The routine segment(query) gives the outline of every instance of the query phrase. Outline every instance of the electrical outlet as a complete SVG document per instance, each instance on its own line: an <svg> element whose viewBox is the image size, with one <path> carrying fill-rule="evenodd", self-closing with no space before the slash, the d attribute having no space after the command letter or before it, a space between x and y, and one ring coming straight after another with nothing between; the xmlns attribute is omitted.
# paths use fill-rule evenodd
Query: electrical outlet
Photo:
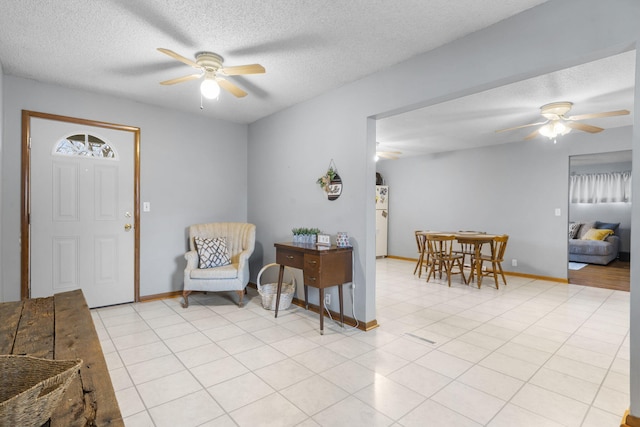
<svg viewBox="0 0 640 427"><path fill-rule="evenodd" d="M328 306L331 304L331 294L325 294L325 305Z"/></svg>
<svg viewBox="0 0 640 427"><path fill-rule="evenodd" d="M512 259L512 266L515 267L519 264L517 264L517 259Z"/></svg>

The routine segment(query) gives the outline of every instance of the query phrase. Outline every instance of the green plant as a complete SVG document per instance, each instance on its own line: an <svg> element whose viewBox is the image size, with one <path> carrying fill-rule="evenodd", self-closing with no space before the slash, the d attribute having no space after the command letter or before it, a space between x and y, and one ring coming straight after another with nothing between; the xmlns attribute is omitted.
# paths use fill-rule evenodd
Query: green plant
<svg viewBox="0 0 640 427"><path fill-rule="evenodd" d="M318 234L322 233L320 229L316 228L312 228L301 227L297 228L293 228L292 231L293 235L303 235Z"/></svg>
<svg viewBox="0 0 640 427"><path fill-rule="evenodd" d="M316 183L320 185L321 188L328 192L330 183L335 177L336 176L336 172L333 167L329 167L325 175L322 176L317 179Z"/></svg>

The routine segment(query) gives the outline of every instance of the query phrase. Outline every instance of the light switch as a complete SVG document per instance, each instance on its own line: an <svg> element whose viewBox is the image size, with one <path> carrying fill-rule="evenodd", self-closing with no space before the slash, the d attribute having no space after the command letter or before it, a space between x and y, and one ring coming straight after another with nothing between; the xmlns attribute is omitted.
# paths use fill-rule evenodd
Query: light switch
<svg viewBox="0 0 640 427"><path fill-rule="evenodd" d="M150 207L150 202L143 202L143 211L146 212L150 212L151 206Z"/></svg>
<svg viewBox="0 0 640 427"><path fill-rule="evenodd" d="M555 216L561 216L561 210L560 208L556 208L555 211Z"/></svg>

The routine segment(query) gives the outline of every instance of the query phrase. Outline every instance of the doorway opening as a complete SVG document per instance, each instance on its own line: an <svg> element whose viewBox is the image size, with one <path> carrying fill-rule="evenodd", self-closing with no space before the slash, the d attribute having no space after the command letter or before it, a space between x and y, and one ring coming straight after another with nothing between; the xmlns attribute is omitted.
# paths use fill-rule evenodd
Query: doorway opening
<svg viewBox="0 0 640 427"><path fill-rule="evenodd" d="M631 218L630 178L632 167L631 150L571 156L569 160L569 213L568 276L569 283L587 286L626 291L630 290L630 252ZM593 240L603 234L608 234L599 239ZM592 229L599 231L590 233Z"/></svg>

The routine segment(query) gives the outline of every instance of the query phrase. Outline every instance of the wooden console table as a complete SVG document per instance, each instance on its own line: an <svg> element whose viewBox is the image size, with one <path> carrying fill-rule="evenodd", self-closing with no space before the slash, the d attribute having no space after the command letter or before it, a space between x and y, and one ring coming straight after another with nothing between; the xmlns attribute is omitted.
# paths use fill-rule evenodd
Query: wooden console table
<svg viewBox="0 0 640 427"><path fill-rule="evenodd" d="M352 247L340 248L334 246L327 248L320 249L314 244L284 243L276 243L276 263L280 264L277 291L275 317L277 318L284 271L285 266L303 270L303 277L306 309L308 309L308 285L319 289L320 334L324 334L324 289L333 286L338 286L339 296L340 320L344 327L343 298L343 284L352 282Z"/></svg>
<svg viewBox="0 0 640 427"><path fill-rule="evenodd" d="M81 290L58 293L52 297L29 299L21 301L0 303L0 354L28 355L35 357L60 360L79 359L83 360L79 375L70 384L60 401L49 422L50 426L124 426L120 411L93 320Z"/></svg>

